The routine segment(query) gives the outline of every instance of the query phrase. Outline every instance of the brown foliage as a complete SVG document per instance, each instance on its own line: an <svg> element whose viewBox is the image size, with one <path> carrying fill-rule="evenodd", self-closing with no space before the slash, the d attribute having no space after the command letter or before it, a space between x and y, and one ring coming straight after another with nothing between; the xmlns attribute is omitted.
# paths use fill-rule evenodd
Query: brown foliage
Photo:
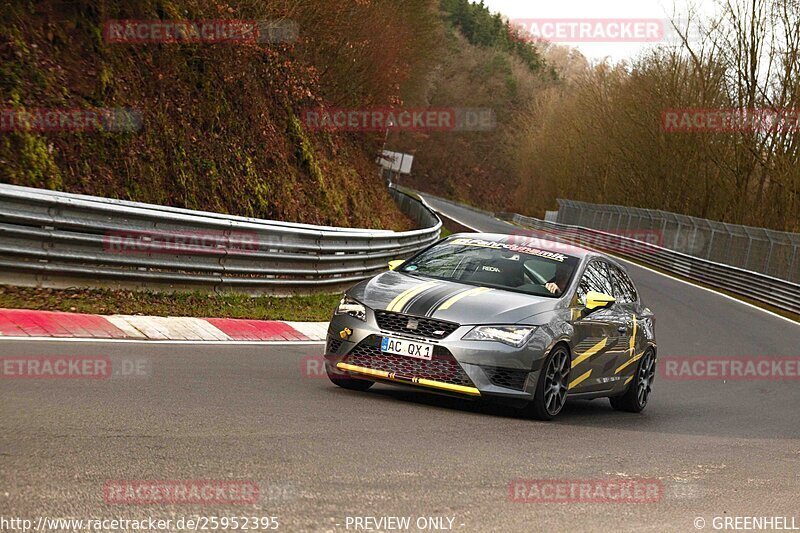
<svg viewBox="0 0 800 533"><path fill-rule="evenodd" d="M628 65L595 64L561 84L540 93L521 123L515 150L527 212L537 215L556 207L556 197L659 209L730 222L794 231L800 230L800 136L795 128L764 131L708 132L697 131L671 132L662 127L662 112L673 108L800 110L800 19L780 0L730 0L719 19L701 28L699 42L686 41L680 46L652 51Z"/></svg>
<svg viewBox="0 0 800 533"><path fill-rule="evenodd" d="M414 90L410 73L427 62L425 11L431 2L424 0L298 1L135 0L122 3L84 0L69 2L17 2L0 25L0 55L4 82L0 87L2 106L16 109L122 107L142 111L143 129L133 133L4 133L0 139L0 181L250 216L327 224L407 228L410 222L399 214L377 175L373 160L379 141L375 136L341 135L307 132L297 118L305 107L322 104L385 105L398 102L402 92ZM198 20L203 19L290 20L299 23L301 40L292 44L226 43L118 44L105 41L101 28L108 19Z"/></svg>

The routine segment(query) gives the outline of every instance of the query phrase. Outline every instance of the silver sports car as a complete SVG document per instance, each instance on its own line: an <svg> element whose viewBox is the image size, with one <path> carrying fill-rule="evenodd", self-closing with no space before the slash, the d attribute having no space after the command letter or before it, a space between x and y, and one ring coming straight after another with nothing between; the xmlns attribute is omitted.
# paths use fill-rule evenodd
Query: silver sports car
<svg viewBox="0 0 800 533"><path fill-rule="evenodd" d="M375 381L406 385L458 396L497 399L525 408L536 418L550 420L560 412L568 397L589 399L607 396L615 409L638 412L646 406L654 379L657 353L652 312L641 304L637 290L623 266L607 256L566 244L525 237L494 234L453 234L407 260L390 262L390 270L354 286L345 293L331 320L325 355L327 372L332 382L347 389L367 390Z"/></svg>

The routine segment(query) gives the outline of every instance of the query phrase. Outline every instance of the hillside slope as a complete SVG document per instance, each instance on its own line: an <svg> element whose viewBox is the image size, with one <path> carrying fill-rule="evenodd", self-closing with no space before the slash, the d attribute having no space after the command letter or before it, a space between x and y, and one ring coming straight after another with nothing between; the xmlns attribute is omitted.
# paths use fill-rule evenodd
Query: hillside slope
<svg viewBox="0 0 800 533"><path fill-rule="evenodd" d="M141 117L141 129L125 132L66 132L0 131L0 181L10 183L248 216L333 225L406 229L412 224L398 210L385 190L373 161L381 140L375 136L307 132L299 118L304 108L348 96L356 103L388 104L407 88L402 73L410 67L401 57L425 57L415 51L415 37L382 45L387 36L367 27L385 17L397 18L398 11L409 10L408 24L419 30L414 13L425 14L427 0L406 2L402 9L385 2L330 1L325 7L302 2L280 11L266 3L175 0L138 0L122 3L83 0L74 2L14 2L0 24L0 105L4 110L128 108ZM224 19L275 20L290 16L300 27L300 40L292 43L113 43L102 32L108 19L191 20ZM396 82L388 94L378 67L391 69ZM312 31L325 18L328 32ZM394 31L409 33L411 28L398 24ZM356 28L348 21L362 21L364 27Z"/></svg>

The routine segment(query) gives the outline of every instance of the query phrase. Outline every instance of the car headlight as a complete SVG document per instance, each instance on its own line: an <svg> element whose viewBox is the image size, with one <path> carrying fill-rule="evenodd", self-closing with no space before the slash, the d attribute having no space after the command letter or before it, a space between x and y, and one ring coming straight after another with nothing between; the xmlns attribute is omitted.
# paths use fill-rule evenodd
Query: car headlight
<svg viewBox="0 0 800 533"><path fill-rule="evenodd" d="M345 314L366 322L366 309L364 305L345 294L340 301L335 313L338 314Z"/></svg>
<svg viewBox="0 0 800 533"><path fill-rule="evenodd" d="M462 340L498 341L518 348L525 344L536 329L536 327L530 326L477 326L467 333Z"/></svg>

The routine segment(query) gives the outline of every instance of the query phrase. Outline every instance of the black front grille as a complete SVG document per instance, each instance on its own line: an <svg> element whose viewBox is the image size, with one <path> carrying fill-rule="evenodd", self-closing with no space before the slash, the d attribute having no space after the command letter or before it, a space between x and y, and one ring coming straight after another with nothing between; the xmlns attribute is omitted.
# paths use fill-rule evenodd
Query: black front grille
<svg viewBox="0 0 800 533"><path fill-rule="evenodd" d="M456 385L475 386L459 364L448 350L441 346L435 346L432 359L427 360L385 353L380 350L381 337L373 335L368 337L351 350L343 360L345 363L377 370L398 374L409 379L413 377L428 379Z"/></svg>
<svg viewBox="0 0 800 533"><path fill-rule="evenodd" d="M455 331L460 326L458 324L446 321L408 315L381 310L375 311L377 323L382 330L420 336L435 339L443 339Z"/></svg>
<svg viewBox="0 0 800 533"><path fill-rule="evenodd" d="M493 385L518 390L524 390L525 381L529 373L527 370L523 370L495 367L483 367L483 369Z"/></svg>

